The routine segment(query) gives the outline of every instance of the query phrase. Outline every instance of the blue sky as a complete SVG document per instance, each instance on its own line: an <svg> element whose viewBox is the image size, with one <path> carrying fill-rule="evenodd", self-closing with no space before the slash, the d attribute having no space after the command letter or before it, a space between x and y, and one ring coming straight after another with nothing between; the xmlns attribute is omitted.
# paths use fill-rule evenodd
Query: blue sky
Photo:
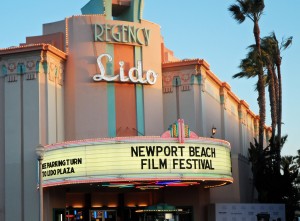
<svg viewBox="0 0 300 221"><path fill-rule="evenodd" d="M239 72L238 66L240 62L246 55L248 46L254 43L252 31L253 25L249 20L239 25L231 16L228 10L229 5L236 2L232 0L145 0L143 18L160 25L165 44L169 49L173 50L176 56L181 59L190 58L196 58L205 59L210 65L211 70L222 80L230 84L233 92L241 99L246 100L253 112L258 113L258 109L256 99L258 94L253 90L256 79L250 80L232 79L232 75ZM274 31L279 40L293 35L293 43L291 47L282 53L283 97L283 132L289 135L288 140L283 150L284 155L290 154L294 155L300 147L298 140L300 136L300 116L300 102L299 98L300 76L298 62L300 63L300 0L265 0L265 11L260 21L262 38ZM40 1L34 0L28 1L20 0L4 1L1 5L0 22L1 26L0 39L0 48L14 46L25 41L26 36L42 35L42 24L61 20L69 16L81 14L80 8L86 4L89 0L62 0Z"/></svg>

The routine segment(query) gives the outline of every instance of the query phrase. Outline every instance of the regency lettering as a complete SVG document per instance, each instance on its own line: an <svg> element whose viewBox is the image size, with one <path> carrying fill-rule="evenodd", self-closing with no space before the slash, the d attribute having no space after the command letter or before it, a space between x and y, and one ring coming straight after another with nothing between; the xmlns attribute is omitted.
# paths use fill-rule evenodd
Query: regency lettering
<svg viewBox="0 0 300 221"><path fill-rule="evenodd" d="M116 25L104 24L94 24L94 41L105 42L130 43L148 46L149 45L150 37L150 30L145 28L137 28L134 26L124 25L120 25L114 24Z"/></svg>

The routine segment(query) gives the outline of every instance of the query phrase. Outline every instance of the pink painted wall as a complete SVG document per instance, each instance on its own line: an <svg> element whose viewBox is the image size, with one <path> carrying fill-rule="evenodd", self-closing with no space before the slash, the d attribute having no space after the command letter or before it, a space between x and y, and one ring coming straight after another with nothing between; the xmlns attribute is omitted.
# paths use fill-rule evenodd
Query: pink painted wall
<svg viewBox="0 0 300 221"><path fill-rule="evenodd" d="M115 73L118 73L119 61L122 60L126 61L125 73L131 67L135 66L134 46L139 45L130 43L123 44L100 42L94 42L94 29L93 24L126 25L142 28L151 29L149 46L141 45L143 69L145 71L150 69L155 71L159 76L155 85L143 85L143 92L144 121L145 131L145 135L160 135L164 132L163 123L163 105L161 89L162 85L161 60L161 40L160 27L156 24L143 20L139 23L110 20L106 20L104 15L88 15L86 16L73 16L65 20L65 37L66 51L68 54L65 77L65 134L66 140L82 139L108 136L108 128L112 122L108 122L108 95L107 82L95 82L91 79L95 74L99 74L100 71L96 61L98 56L104 53L113 53ZM124 130L116 135L123 136L136 135L136 119L135 88L135 84L119 83L114 83L115 91L115 103L116 109L115 113L116 119L116 131L120 128ZM44 33L50 34L55 32L55 24L60 31L62 27L62 22L44 25Z"/></svg>
<svg viewBox="0 0 300 221"><path fill-rule="evenodd" d="M143 47L142 55L143 61L143 66L145 71L151 69L158 73L158 79L155 85L148 85L144 86L144 96L145 130L145 135L161 135L167 128L163 128L163 105L162 82L162 75L161 52L161 48L162 38L160 32L160 28L157 24L144 20L141 21L141 25L151 29L151 39L148 47Z"/></svg>
<svg viewBox="0 0 300 221"><path fill-rule="evenodd" d="M116 130L117 128L116 136L136 136L136 105L135 86L134 84L120 83L116 83L115 86L116 110ZM120 68L119 61L125 61L124 69L125 75L128 76L128 72L130 68L134 67L134 46L117 44L114 47L114 66L115 74L118 74L120 72Z"/></svg>

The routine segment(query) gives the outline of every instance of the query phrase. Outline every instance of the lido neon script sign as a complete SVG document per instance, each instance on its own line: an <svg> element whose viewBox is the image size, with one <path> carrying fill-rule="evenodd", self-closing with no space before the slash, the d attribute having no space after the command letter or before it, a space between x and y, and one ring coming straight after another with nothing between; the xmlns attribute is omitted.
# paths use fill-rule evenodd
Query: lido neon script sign
<svg viewBox="0 0 300 221"><path fill-rule="evenodd" d="M97 63L99 67L100 71L100 74L97 74L93 76L93 80L96 81L102 81L102 80L110 82L113 81L117 81L119 78L119 81L124 82L128 82L146 84L151 84L151 85L155 84L157 80L158 74L156 73L152 70L148 70L144 76L144 74L142 68L142 63L141 61L137 61L137 67L133 67L129 69L128 74L128 76L125 75L124 70L124 61L120 61L119 63L120 67L120 71L119 74L115 75L107 75L106 70L102 62L102 57L107 57L109 62L112 62L112 56L108 54L101 54L97 59Z"/></svg>

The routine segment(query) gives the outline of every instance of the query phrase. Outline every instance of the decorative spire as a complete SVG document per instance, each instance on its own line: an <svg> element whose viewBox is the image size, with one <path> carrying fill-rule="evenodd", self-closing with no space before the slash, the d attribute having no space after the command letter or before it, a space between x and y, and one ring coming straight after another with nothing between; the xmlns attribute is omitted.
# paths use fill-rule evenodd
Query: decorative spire
<svg viewBox="0 0 300 221"><path fill-rule="evenodd" d="M85 6L81 8L81 10L82 14L86 15L91 14L101 14L105 15L108 20L121 20L126 21L139 22L142 18L143 8L144 4L144 0L90 0Z"/></svg>
<svg viewBox="0 0 300 221"><path fill-rule="evenodd" d="M184 124L184 120L182 119L178 119L176 122L169 126L168 130L162 134L161 138L178 138L179 143L184 143L186 137L187 138L198 138L198 137L195 133L190 130L189 126Z"/></svg>

